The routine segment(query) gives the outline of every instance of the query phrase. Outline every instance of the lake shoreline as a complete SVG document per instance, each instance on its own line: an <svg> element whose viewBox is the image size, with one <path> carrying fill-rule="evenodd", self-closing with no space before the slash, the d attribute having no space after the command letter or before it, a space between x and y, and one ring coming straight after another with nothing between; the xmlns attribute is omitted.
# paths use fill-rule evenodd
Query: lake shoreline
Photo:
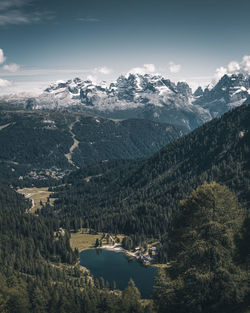
<svg viewBox="0 0 250 313"><path fill-rule="evenodd" d="M110 246L112 245L105 245L101 247L99 247L97 248L109 250L119 253L122 253L128 256L130 256L137 259L138 258L136 254L125 249L119 244L113 244L115 245Z"/></svg>
<svg viewBox="0 0 250 313"><path fill-rule="evenodd" d="M139 255L135 253L137 252L132 252L125 249L120 245L122 244L115 244L113 245L105 245L101 247L97 247L96 249L103 249L116 252L118 253L122 253L127 257L132 258L136 260L140 263L146 266L154 266L153 262L152 264L153 258L145 254L141 254Z"/></svg>
<svg viewBox="0 0 250 313"><path fill-rule="evenodd" d="M155 263L155 258L150 255L149 253L145 253L142 249L135 249L135 251L130 251L123 248L121 242L124 236L122 235L118 235L119 241L115 243L113 236L109 235L112 241L103 243L103 233L90 234L85 232L79 232L75 233L71 233L71 237L70 242L72 249L78 248L79 253L91 249L96 249L96 250L100 249L112 251L117 253L121 253L129 259L135 259L140 263L146 266L151 265L156 267L157 263ZM101 240L102 244L100 247L100 245L96 246L96 243L100 243ZM115 244L111 244L111 242L114 243ZM106 241L106 237L104 240Z"/></svg>

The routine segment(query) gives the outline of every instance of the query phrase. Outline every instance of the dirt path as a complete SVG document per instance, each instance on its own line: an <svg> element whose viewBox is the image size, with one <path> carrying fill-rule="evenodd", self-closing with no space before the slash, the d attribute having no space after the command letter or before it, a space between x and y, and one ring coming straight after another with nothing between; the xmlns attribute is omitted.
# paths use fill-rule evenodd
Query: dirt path
<svg viewBox="0 0 250 313"><path fill-rule="evenodd" d="M69 152L70 153L65 154L65 156L70 164L77 168L78 169L80 168L74 163L72 159L73 151L78 147L79 143L79 142L75 137L77 136L73 133L72 129L73 130L74 125L78 122L79 122L79 117L76 117L76 120L72 123L69 125L69 130L72 136L73 141L73 145L70 147Z"/></svg>
<svg viewBox="0 0 250 313"><path fill-rule="evenodd" d="M15 121L14 123L10 123L0 126L0 131L7 127L11 125L12 127L15 123L16 125Z"/></svg>
<svg viewBox="0 0 250 313"><path fill-rule="evenodd" d="M39 188L33 187L32 188L28 188L18 189L17 192L24 195L24 196L32 201L32 205L30 209L26 212L29 213L35 213L36 210L41 208L42 207L40 203L41 202L45 205L48 199L50 200L49 201L52 206L56 198L49 198L49 196L54 192L48 191L48 187L43 187Z"/></svg>

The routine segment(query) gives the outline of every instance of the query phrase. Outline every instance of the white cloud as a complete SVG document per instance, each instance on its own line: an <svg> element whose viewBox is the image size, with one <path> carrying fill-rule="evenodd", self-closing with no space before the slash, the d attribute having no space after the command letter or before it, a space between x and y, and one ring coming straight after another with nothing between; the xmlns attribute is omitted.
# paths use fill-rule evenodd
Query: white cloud
<svg viewBox="0 0 250 313"><path fill-rule="evenodd" d="M107 75L111 73L112 71L112 69L105 66L101 67L96 69L95 68L96 72Z"/></svg>
<svg viewBox="0 0 250 313"><path fill-rule="evenodd" d="M31 96L33 96L41 94L45 88L47 88L50 82L49 83L47 79L46 81L24 81L16 82L14 81L10 83L12 84L3 88L0 88L0 96L6 95L10 95L19 94L19 96L24 93L28 94Z"/></svg>
<svg viewBox="0 0 250 313"><path fill-rule="evenodd" d="M233 61L229 63L228 66L228 71L233 73L234 72L238 72L240 70L240 66L239 63L238 63L234 61Z"/></svg>
<svg viewBox="0 0 250 313"><path fill-rule="evenodd" d="M214 77L216 81L217 81L226 74L227 74L227 68L226 68L222 66L218 68L217 67Z"/></svg>
<svg viewBox="0 0 250 313"><path fill-rule="evenodd" d="M11 64L7 64L3 66L3 69L6 71L13 73L17 72L20 68L20 65L13 63Z"/></svg>
<svg viewBox="0 0 250 313"><path fill-rule="evenodd" d="M144 64L143 67L136 67L129 70L128 73L133 74L139 74L143 75L149 73L155 73L156 69L155 65L153 64Z"/></svg>
<svg viewBox="0 0 250 313"><path fill-rule="evenodd" d="M5 58L4 53L2 49L0 49L0 64L4 63L6 59L6 56Z"/></svg>
<svg viewBox="0 0 250 313"><path fill-rule="evenodd" d="M154 64L144 64L144 67L148 73L154 73L156 70L156 68Z"/></svg>
<svg viewBox="0 0 250 313"><path fill-rule="evenodd" d="M244 56L241 63L241 67L243 72L249 74L250 74L250 55L246 56Z"/></svg>
<svg viewBox="0 0 250 313"><path fill-rule="evenodd" d="M16 11L7 12L3 14L0 14L0 26L10 25L27 24L31 22L29 17L24 15L25 14L21 12L18 10L14 10Z"/></svg>
<svg viewBox="0 0 250 313"><path fill-rule="evenodd" d="M181 65L179 64L175 64L174 62L170 62L169 65L169 71L172 73L176 73L180 72L181 68Z"/></svg>
<svg viewBox="0 0 250 313"><path fill-rule="evenodd" d="M91 22L93 23L102 21L100 19L93 17L82 17L75 19L80 22Z"/></svg>
<svg viewBox="0 0 250 313"><path fill-rule="evenodd" d="M88 75L87 78L87 79L91 81L95 84L97 83L97 77L92 75Z"/></svg>
<svg viewBox="0 0 250 313"><path fill-rule="evenodd" d="M21 7L25 5L31 1L28 0L1 0L0 5L0 10L5 10L11 8Z"/></svg>
<svg viewBox="0 0 250 313"><path fill-rule="evenodd" d="M7 87L11 85L11 82L7 80L3 79L0 78L0 88L3 87ZM6 56L5 58L4 53L2 49L0 49L0 64L4 63L6 59Z"/></svg>
<svg viewBox="0 0 250 313"><path fill-rule="evenodd" d="M6 88L0 88L0 94L10 94L24 92L30 92L30 90L38 92L40 92L46 88L49 84L50 79L54 81L60 79L66 80L79 76L90 80L94 83L97 83L103 75L106 75L106 79L109 79L109 74L113 72L113 70L107 66L103 66L92 68L40 68L20 66L17 64L14 63L10 64L6 64L0 67L0 77L3 77L9 80L1 79L1 86Z"/></svg>
<svg viewBox="0 0 250 313"><path fill-rule="evenodd" d="M3 79L0 78L0 87L7 87L11 85L11 82L7 80Z"/></svg>
<svg viewBox="0 0 250 313"><path fill-rule="evenodd" d="M214 77L214 80L217 81L223 76L226 74L230 75L233 74L240 74L238 73L246 74L250 75L250 55L247 55L242 58L241 62L233 61L229 62L227 66L225 67L223 67L223 66L216 69Z"/></svg>
<svg viewBox="0 0 250 313"><path fill-rule="evenodd" d="M0 26L14 25L27 24L35 23L39 22L43 20L51 20L55 18L51 12L38 12L26 13L20 10L11 10L4 12L0 12Z"/></svg>
<svg viewBox="0 0 250 313"><path fill-rule="evenodd" d="M27 12L26 7L32 8L31 7L33 6L29 5L36 0L0 0L0 26L14 25L35 23L44 20L50 20L56 17L54 15L52 12L44 11L38 11L34 10L31 12Z"/></svg>
<svg viewBox="0 0 250 313"><path fill-rule="evenodd" d="M91 68L46 68L24 67L20 67L20 68L14 75L15 76L44 76L59 75L63 76L68 75L74 76L75 75L80 75L84 74L87 75L89 74L98 76L98 75L102 74L106 75L112 73L113 71L112 69L105 66L101 67ZM11 72L4 71L3 67L1 68L0 66L0 75L5 76L13 76L13 71Z"/></svg>

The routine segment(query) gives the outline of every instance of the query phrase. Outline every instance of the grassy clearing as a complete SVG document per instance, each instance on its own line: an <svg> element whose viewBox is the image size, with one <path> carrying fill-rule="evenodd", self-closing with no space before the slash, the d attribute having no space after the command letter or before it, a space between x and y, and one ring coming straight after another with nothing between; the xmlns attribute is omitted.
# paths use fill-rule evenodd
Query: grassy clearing
<svg viewBox="0 0 250 313"><path fill-rule="evenodd" d="M45 205L49 197L53 192L49 191L48 192L48 187L44 187L38 188L34 187L32 188L26 188L17 190L18 193L22 194L27 198L31 199L32 201L32 206L30 210L31 213L35 213L36 210L41 208L40 200ZM53 205L53 204L56 199L54 198L50 198L52 199L49 199L51 205Z"/></svg>
<svg viewBox="0 0 250 313"><path fill-rule="evenodd" d="M79 251L80 252L87 249L92 248L95 246L96 240L101 238L101 235L99 234L96 235L78 232L76 233L71 233L70 244L72 248L73 249L77 248Z"/></svg>
<svg viewBox="0 0 250 313"><path fill-rule="evenodd" d="M154 263L150 264L158 269L164 269L172 267L171 266L171 264L170 263L162 264L155 263L154 265Z"/></svg>
<svg viewBox="0 0 250 313"><path fill-rule="evenodd" d="M101 233L95 234L91 234L87 233L87 230L83 229L85 230L75 233L71 233L70 244L72 248L73 249L77 248L79 251L80 252L87 249L93 248L95 247L96 239L102 240L103 245L107 245L112 244L112 242L111 237L114 239L115 236L110 236L111 235ZM117 235L121 242L124 236L122 235ZM109 236L110 239L108 242L106 239L102 237L105 236L105 237Z"/></svg>

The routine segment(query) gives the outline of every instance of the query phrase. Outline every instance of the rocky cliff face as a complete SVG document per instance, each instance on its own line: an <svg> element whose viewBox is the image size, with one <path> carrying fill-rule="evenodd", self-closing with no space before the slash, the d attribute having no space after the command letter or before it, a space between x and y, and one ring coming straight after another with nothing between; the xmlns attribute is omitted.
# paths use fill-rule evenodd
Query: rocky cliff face
<svg viewBox="0 0 250 313"><path fill-rule="evenodd" d="M196 98L193 103L209 111L212 117L216 117L221 115L231 109L235 107L239 106L245 102L248 97L250 93L250 75L237 74L239 75L232 74L234 75L224 75L218 83L212 88L207 88L203 91L200 89L195 92Z"/></svg>

